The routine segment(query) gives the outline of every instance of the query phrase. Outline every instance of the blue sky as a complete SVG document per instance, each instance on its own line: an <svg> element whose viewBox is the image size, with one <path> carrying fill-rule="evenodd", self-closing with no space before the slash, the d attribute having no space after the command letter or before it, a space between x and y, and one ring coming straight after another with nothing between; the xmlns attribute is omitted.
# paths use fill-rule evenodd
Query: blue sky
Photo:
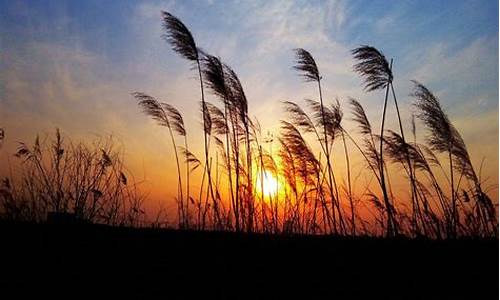
<svg viewBox="0 0 500 300"><path fill-rule="evenodd" d="M314 87L301 81L291 68L293 64L293 48L300 47L309 50L315 57L324 78L326 99L357 97L365 107L373 124L378 124L382 97L379 93L364 94L359 76L352 72L352 61L349 50L363 43L375 46L394 59L395 87L402 106L405 123L409 123L411 112L411 79L418 79L436 93L468 144L476 164L485 156L490 163L485 171L497 181L498 159L498 1L188 1L1 1L0 5L0 119L7 132L7 148L12 150L17 140L29 140L37 133L47 133L58 127L71 136L78 138L112 133L122 141L136 169L142 166L166 164L169 159L163 150L169 146L162 131L140 114L129 94L134 91L145 91L175 105L185 114L193 145L200 145L197 81L188 64L173 53L161 38L160 10L167 10L179 17L190 29L200 47L220 57L235 69L246 89L251 113L260 119L263 127L275 132L283 115L280 104L284 100L300 101L316 97ZM147 175L164 177L161 169L153 170ZM389 127L395 125L395 120L389 120ZM159 140L165 147L156 147Z"/></svg>

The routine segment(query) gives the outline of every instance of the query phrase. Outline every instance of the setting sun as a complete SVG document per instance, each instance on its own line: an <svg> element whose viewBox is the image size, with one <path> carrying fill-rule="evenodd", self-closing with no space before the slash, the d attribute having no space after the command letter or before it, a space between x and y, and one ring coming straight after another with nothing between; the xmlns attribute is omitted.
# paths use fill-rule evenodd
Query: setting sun
<svg viewBox="0 0 500 300"><path fill-rule="evenodd" d="M265 171L264 174L263 179L261 182L260 174L258 175L257 180L257 188L259 192L264 194L264 196L275 196L278 190L278 181L274 175L269 171Z"/></svg>

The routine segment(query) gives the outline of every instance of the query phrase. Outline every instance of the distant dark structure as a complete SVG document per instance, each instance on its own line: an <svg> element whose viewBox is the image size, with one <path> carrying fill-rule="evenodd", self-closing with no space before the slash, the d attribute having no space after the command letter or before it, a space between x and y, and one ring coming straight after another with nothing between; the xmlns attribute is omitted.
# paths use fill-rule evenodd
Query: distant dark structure
<svg viewBox="0 0 500 300"><path fill-rule="evenodd" d="M88 221L79 217L75 214L74 213L62 212L48 212L47 215L47 223L52 224L56 224L60 225L61 224L66 225L81 224L85 224L89 223Z"/></svg>

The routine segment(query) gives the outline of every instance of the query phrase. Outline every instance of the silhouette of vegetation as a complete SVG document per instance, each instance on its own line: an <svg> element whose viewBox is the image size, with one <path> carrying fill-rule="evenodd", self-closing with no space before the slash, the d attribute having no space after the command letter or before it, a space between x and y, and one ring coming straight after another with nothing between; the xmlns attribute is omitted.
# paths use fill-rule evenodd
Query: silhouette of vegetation
<svg viewBox="0 0 500 300"><path fill-rule="evenodd" d="M361 102L355 98L339 99L327 104L322 90L323 76L313 55L303 48L294 49L295 61L292 67L305 81L317 84L317 99L305 99L304 106L288 99L282 103L286 118L281 121L279 135L264 134L258 120L250 117L244 86L235 71L219 57L200 50L187 26L169 12L162 12L164 39L176 53L191 63L198 73L203 134L203 158L198 158L188 143L188 129L182 114L176 107L141 92L132 92L133 97L143 113L167 129L175 158L177 175L177 215L172 220L179 229L228 231L255 233L352 236L371 235L390 237L406 236L445 239L468 236L479 237L496 237L498 228L496 204L487 194L481 176L476 173L464 141L443 110L437 98L423 85L415 81L412 95L417 118L428 131L425 143L417 143L417 125L415 117L411 118L413 142L406 139L394 86L393 59L388 60L378 48L364 45L350 51L355 61L354 71L362 77L365 92L385 91L379 133L375 133ZM19 174L3 178L0 194L2 219L43 222L51 214L69 214L73 218L87 222L120 225L159 227L166 223L164 206L153 218L146 218L143 203L145 196L139 192L138 184L126 170L120 153L114 149L112 139L102 139L91 145L67 143L58 130L51 141L42 141L37 137L32 146L21 142L15 155L22 162ZM409 190L396 193L391 189L389 168L392 164L403 169ZM363 186L353 176L351 158L355 151L361 155L369 182ZM400 132L385 129L390 94L394 102ZM345 179L336 174L338 162L345 163ZM193 178L200 178L199 191L192 191ZM345 129L349 120L356 125L356 132ZM335 146L342 147L342 156L333 155ZM215 102L205 101L206 91L214 96ZM273 144L277 140L278 152L273 154ZM192 177L195 170L202 170L199 177ZM447 156L447 161L442 163L439 158L442 154ZM0 129L0 144L4 137L4 131ZM343 101L350 111L344 111Z"/></svg>
<svg viewBox="0 0 500 300"><path fill-rule="evenodd" d="M184 58L196 65L198 72L200 84L201 100L201 107L203 119L204 147L205 160L204 165L207 176L207 195L211 196L213 202L215 203L214 193L212 185L211 166L209 162L209 137L211 130L211 122L205 100L204 87L201 64L206 54L202 50L198 48L191 33L185 25L177 18L168 12L162 11L163 25L165 33L163 37L171 45L172 49ZM192 199L188 199L188 203ZM181 203L184 200L180 199ZM200 202L201 200L201 193L200 195Z"/></svg>
<svg viewBox="0 0 500 300"><path fill-rule="evenodd" d="M64 139L59 130L56 130L54 137L43 141L37 136L33 144L20 143L15 155L21 162L18 177L7 177L2 180L0 188L0 200L2 219L16 221L24 221L45 222L48 215L52 214L55 218L63 216L75 222L85 222L115 225L140 226L144 225L145 215L143 204L145 198L138 188L139 183L135 182L124 166L121 153L115 149L113 139L109 138L98 139L92 144L79 143L75 144Z"/></svg>
<svg viewBox="0 0 500 300"><path fill-rule="evenodd" d="M362 46L352 51L353 57L359 61L354 67L354 70L364 77L366 91L375 91L379 89L385 89L385 94L380 133L380 138L379 157L380 163L377 164L379 168L380 180L383 196L385 208L387 215L387 236L393 236L398 234L398 226L394 216L393 205L389 198L386 185L386 176L384 171L385 167L383 155L383 140L387 103L389 91L389 87L393 80L392 67L392 60L390 65L383 54L375 48L370 46Z"/></svg>

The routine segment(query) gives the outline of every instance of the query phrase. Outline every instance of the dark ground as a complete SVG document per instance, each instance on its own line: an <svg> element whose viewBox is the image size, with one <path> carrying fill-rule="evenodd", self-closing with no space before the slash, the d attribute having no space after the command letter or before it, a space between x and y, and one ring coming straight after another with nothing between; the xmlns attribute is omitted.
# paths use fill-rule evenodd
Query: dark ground
<svg viewBox="0 0 500 300"><path fill-rule="evenodd" d="M371 239L367 238L343 239L328 237L303 237L256 235L210 232L193 232L146 229L114 228L95 225L45 225L0 223L1 242L0 297L4 299L18 299L25 295L64 296L68 299L84 296L93 299L137 298L174 299L194 298L199 299L264 299L444 299L498 299L498 240L462 240L448 241ZM1 295L13 295L5 298Z"/></svg>

